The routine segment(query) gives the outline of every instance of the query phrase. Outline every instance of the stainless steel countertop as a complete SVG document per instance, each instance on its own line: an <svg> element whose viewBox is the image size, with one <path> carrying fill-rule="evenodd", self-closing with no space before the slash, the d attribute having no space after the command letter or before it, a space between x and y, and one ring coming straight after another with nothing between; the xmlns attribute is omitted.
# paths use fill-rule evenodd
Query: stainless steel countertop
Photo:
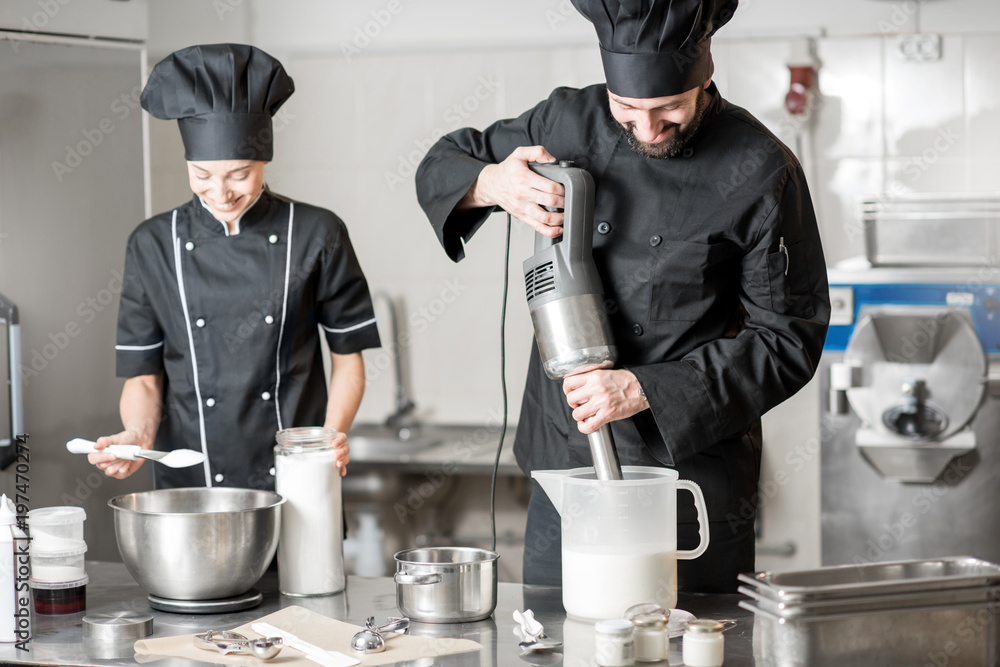
<svg viewBox="0 0 1000 667"><path fill-rule="evenodd" d="M136 666L131 640L115 642L98 641L82 637L82 618L89 613L132 611L152 614L154 637L196 633L212 629L230 629L288 606L299 605L326 616L359 625L371 614L379 620L397 613L393 579L349 577L345 593L318 598L289 598L278 594L276 572L268 572L256 587L265 595L260 607L231 614L206 615L174 614L149 609L145 595L121 563L88 562L87 610L64 616L34 616L29 651L20 651L11 644L0 644L0 660L3 664ZM498 606L493 617L482 622L459 624L412 624L410 633L438 637L465 637L481 643L483 650L398 664L410 667L501 667L532 664L580 667L594 665L593 626L566 619L559 588L500 583L498 591ZM725 632L725 667L741 667L755 664L752 654L753 614L737 607L740 595L682 596L678 607L692 612L696 617L737 620L737 626ZM549 636L566 641L565 654L533 654L528 662L521 659L513 631L512 611L531 608ZM681 665L681 638L670 640L671 665ZM203 663L177 659L156 660L157 667L178 667ZM205 662L212 662L214 654L206 651ZM642 665L667 665L663 662Z"/></svg>

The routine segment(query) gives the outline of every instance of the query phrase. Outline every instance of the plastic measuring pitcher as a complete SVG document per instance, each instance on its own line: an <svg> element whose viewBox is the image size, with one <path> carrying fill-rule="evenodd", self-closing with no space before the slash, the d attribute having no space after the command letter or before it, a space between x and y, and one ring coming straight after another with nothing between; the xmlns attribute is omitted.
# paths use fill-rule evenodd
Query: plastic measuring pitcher
<svg viewBox="0 0 1000 667"><path fill-rule="evenodd" d="M693 482L679 479L676 470L657 467L623 466L624 480L597 480L593 467L567 470L535 471L531 474L540 484L561 516L563 606L570 617L588 620L621 618L627 608L637 603L655 602L668 609L675 608L677 600L676 559L693 559L703 554L709 545L708 515L701 488ZM696 549L678 552L676 544L676 496L678 488L688 490L693 495L698 517L700 541Z"/></svg>

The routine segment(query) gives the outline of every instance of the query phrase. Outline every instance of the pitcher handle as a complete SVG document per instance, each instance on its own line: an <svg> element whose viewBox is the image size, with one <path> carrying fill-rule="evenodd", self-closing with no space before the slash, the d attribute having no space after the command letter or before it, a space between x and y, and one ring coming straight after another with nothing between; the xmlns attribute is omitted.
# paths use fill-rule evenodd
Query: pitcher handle
<svg viewBox="0 0 1000 667"><path fill-rule="evenodd" d="M702 555L707 549L709 545L709 532L708 513L702 491L695 482L687 480L678 480L676 483L676 489L685 489L691 492L693 496L698 517L700 541L698 546L692 550L679 550L676 558L688 560L696 558Z"/></svg>

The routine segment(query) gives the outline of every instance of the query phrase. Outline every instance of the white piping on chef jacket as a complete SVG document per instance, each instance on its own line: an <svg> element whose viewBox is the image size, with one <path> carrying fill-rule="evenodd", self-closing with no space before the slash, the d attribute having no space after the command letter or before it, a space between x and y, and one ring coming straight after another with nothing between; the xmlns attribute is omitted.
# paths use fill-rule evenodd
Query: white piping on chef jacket
<svg viewBox="0 0 1000 667"><path fill-rule="evenodd" d="M283 429L280 411L279 393L281 373L280 368L280 364L281 344L286 316L287 306L291 256L293 223L294 213L294 202L289 202L290 210L289 215L287 235L286 262L284 289L280 327L276 356L276 380L274 392L274 400L277 419L278 431Z"/></svg>
<svg viewBox="0 0 1000 667"><path fill-rule="evenodd" d="M207 487L212 487L211 471L208 456L204 415L198 373L193 335L184 286L182 270L180 240L177 235L177 209L174 209L172 219L172 234L174 246L175 267L176 279L178 286L182 307L187 328L193 375L193 381L198 409L201 449L206 458L203 464L206 484Z"/></svg>
<svg viewBox="0 0 1000 667"><path fill-rule="evenodd" d="M373 317L372 318L364 322L348 327L339 329L328 327L320 322L320 327L325 330L332 333L346 333L368 326L376 322L377 318Z"/></svg>
<svg viewBox="0 0 1000 667"><path fill-rule="evenodd" d="M163 346L165 342L161 340L160 342L154 344L142 346L138 346L116 345L115 348L116 350L125 351L139 351L155 349Z"/></svg>

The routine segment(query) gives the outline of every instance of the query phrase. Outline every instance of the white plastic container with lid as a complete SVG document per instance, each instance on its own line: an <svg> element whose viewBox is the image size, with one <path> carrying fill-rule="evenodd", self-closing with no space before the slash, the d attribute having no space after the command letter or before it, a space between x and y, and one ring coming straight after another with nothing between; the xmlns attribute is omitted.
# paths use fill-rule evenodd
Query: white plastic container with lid
<svg viewBox="0 0 1000 667"><path fill-rule="evenodd" d="M31 562L31 581L56 582L65 582L78 580L86 576L85 565L85 554L88 546L84 543L76 543L76 546L70 546L59 551L49 551L37 550L33 541L30 558Z"/></svg>
<svg viewBox="0 0 1000 667"><path fill-rule="evenodd" d="M84 543L84 522L87 514L83 508L72 506L55 506L30 510L27 515L34 548L38 546L40 542L49 543L45 550L54 551L65 550L70 542Z"/></svg>
<svg viewBox="0 0 1000 667"><path fill-rule="evenodd" d="M89 577L85 572L81 578L69 580L51 581L39 580L32 576L31 581L31 587L34 600L34 607L36 614L47 615L58 615L78 613L86 610L86 586L89 581Z"/></svg>
<svg viewBox="0 0 1000 667"><path fill-rule="evenodd" d="M610 619L597 622L594 627L595 632L596 664L605 667L631 667L635 662L635 644L633 634L634 627L632 621L621 619Z"/></svg>
<svg viewBox="0 0 1000 667"><path fill-rule="evenodd" d="M72 506L55 506L35 509L28 512L27 519L32 541L31 546L31 585L36 613L48 615L74 613L84 610L86 606L86 585L89 579L85 570L85 555L87 548L84 536L85 509Z"/></svg>
<svg viewBox="0 0 1000 667"><path fill-rule="evenodd" d="M340 470L336 464L335 441L337 430L315 427L300 427L281 430L276 433L275 462L275 489L286 501L282 507L278 557L279 590L285 595L294 596L330 595L342 591L346 585L343 552L343 526Z"/></svg>
<svg viewBox="0 0 1000 667"><path fill-rule="evenodd" d="M32 541L31 550L32 580L53 583L76 581L86 576L84 565L84 555L87 550L87 546L84 540L84 523L86 516L84 508L69 506L56 506L30 510L27 515L27 521Z"/></svg>
<svg viewBox="0 0 1000 667"><path fill-rule="evenodd" d="M19 635L19 629L26 630L30 622L28 607L30 597L26 585L22 591L18 573L22 558L17 557L19 548L27 548L28 541L25 534L17 525L17 517L13 502L3 494L0 498L0 642L7 643L15 642L28 638ZM23 563L25 575L21 579L27 584L27 563ZM23 616L26 628L19 628L18 625Z"/></svg>

